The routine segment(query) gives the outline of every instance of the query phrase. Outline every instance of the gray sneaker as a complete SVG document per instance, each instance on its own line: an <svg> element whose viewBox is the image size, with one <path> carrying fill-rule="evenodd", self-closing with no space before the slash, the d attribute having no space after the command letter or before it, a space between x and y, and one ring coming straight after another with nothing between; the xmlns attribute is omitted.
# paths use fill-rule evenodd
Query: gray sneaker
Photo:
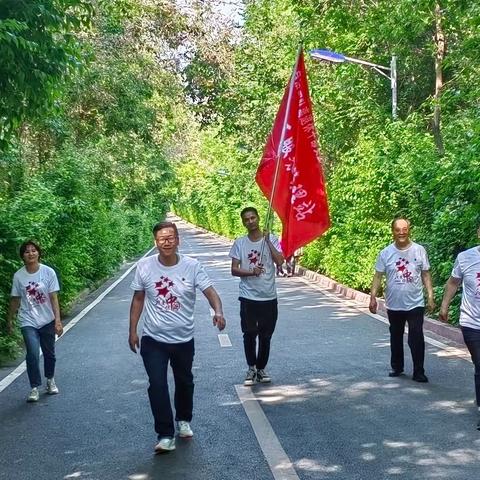
<svg viewBox="0 0 480 480"><path fill-rule="evenodd" d="M47 394L53 395L59 393L58 387L56 386L54 378L50 378L52 379L47 379L47 383L46 390Z"/></svg>
<svg viewBox="0 0 480 480"><path fill-rule="evenodd" d="M257 372L256 377L258 382L261 383L270 383L271 381L271 379L264 369L258 369Z"/></svg>
<svg viewBox="0 0 480 480"><path fill-rule="evenodd" d="M250 386L254 385L256 377L256 372L257 374L255 367L249 367L248 372L247 370L246 376L244 381L244 385L246 386Z"/></svg>
<svg viewBox="0 0 480 480"><path fill-rule="evenodd" d="M156 453L162 453L171 451L175 450L175 438L166 437L162 438L161 438L157 444L154 449Z"/></svg>
<svg viewBox="0 0 480 480"><path fill-rule="evenodd" d="M179 437L185 438L189 438L193 437L193 432L188 421L178 421L178 425Z"/></svg>
<svg viewBox="0 0 480 480"><path fill-rule="evenodd" d="M30 393L27 398L27 402L37 402L39 399L39 392L37 387L33 387L35 388L32 388Z"/></svg>

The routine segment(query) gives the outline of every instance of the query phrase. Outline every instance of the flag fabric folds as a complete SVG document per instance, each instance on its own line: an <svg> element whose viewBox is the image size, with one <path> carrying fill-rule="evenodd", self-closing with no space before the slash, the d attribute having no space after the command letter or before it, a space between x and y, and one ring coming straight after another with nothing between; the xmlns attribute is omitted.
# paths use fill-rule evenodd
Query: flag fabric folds
<svg viewBox="0 0 480 480"><path fill-rule="evenodd" d="M271 200L272 206L280 218L283 226L281 240L283 254L288 258L297 249L323 234L330 226L328 206L324 179L317 142L306 74L303 52L301 52L293 73L293 85L289 103L290 81L286 89L270 135L267 141L261 161L256 174L256 181L264 195ZM280 153L276 183L274 179L276 170L277 152ZM285 122L286 126L281 149L279 147Z"/></svg>

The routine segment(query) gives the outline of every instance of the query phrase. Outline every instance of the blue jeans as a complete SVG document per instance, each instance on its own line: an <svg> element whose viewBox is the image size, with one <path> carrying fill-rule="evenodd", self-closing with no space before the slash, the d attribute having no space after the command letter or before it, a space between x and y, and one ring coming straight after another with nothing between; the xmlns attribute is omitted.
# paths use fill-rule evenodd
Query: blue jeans
<svg viewBox="0 0 480 480"><path fill-rule="evenodd" d="M143 336L141 342L141 354L150 384L148 390L150 404L155 424L155 430L159 438L174 436L175 430L167 380L168 366L169 361L172 368L175 384L174 402L176 415L174 420L190 422L192 418L194 385L193 380L192 367L194 355L194 339L184 343L174 344L159 342L147 336Z"/></svg>
<svg viewBox="0 0 480 480"><path fill-rule="evenodd" d="M462 332L464 339L464 341L471 355L471 358L474 365L475 371L474 376L475 384L476 400L477 406L480 406L480 330L466 327L461 327Z"/></svg>
<svg viewBox="0 0 480 480"><path fill-rule="evenodd" d="M46 379L54 377L56 359L55 354L55 333L54 320L52 322L40 328L31 327L31 326L22 327L21 330L24 340L26 348L26 356L27 372L30 384L32 388L42 385L40 369L40 347L42 351L44 359L44 371Z"/></svg>

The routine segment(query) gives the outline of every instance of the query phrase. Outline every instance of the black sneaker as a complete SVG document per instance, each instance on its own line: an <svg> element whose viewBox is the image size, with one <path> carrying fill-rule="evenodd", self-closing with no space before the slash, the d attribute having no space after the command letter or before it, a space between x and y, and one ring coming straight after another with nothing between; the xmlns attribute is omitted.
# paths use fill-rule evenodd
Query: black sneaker
<svg viewBox="0 0 480 480"><path fill-rule="evenodd" d="M250 386L254 385L256 379L256 375L257 373L255 367L249 367L248 372L247 370L246 376L244 381L244 385L246 386Z"/></svg>
<svg viewBox="0 0 480 480"><path fill-rule="evenodd" d="M271 379L264 369L258 369L257 372L256 377L258 382L261 383L270 383L271 381Z"/></svg>
<svg viewBox="0 0 480 480"><path fill-rule="evenodd" d="M421 383L428 383L429 380L428 379L426 375L422 373L418 373L420 374L414 374L412 378L415 381Z"/></svg>
<svg viewBox="0 0 480 480"><path fill-rule="evenodd" d="M403 370L391 370L388 375L390 377L398 377L402 375L403 375Z"/></svg>

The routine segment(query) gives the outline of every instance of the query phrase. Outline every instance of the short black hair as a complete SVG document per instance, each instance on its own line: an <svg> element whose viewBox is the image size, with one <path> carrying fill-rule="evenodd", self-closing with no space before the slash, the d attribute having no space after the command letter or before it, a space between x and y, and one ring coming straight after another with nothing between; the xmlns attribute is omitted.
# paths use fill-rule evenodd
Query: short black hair
<svg viewBox="0 0 480 480"><path fill-rule="evenodd" d="M19 255L22 260L28 246L32 246L36 249L39 254L39 259L42 255L42 250L38 243L36 241L29 239L22 243L19 249Z"/></svg>
<svg viewBox="0 0 480 480"><path fill-rule="evenodd" d="M242 219L243 217L243 215L248 212L252 212L253 213L258 217L260 218L260 217L256 208L254 207L246 207L241 211L240 216Z"/></svg>
<svg viewBox="0 0 480 480"><path fill-rule="evenodd" d="M172 222L164 221L158 223L154 225L152 232L155 237L156 233L160 230L167 228L171 228L175 231L175 236L178 237L178 230L176 224Z"/></svg>

